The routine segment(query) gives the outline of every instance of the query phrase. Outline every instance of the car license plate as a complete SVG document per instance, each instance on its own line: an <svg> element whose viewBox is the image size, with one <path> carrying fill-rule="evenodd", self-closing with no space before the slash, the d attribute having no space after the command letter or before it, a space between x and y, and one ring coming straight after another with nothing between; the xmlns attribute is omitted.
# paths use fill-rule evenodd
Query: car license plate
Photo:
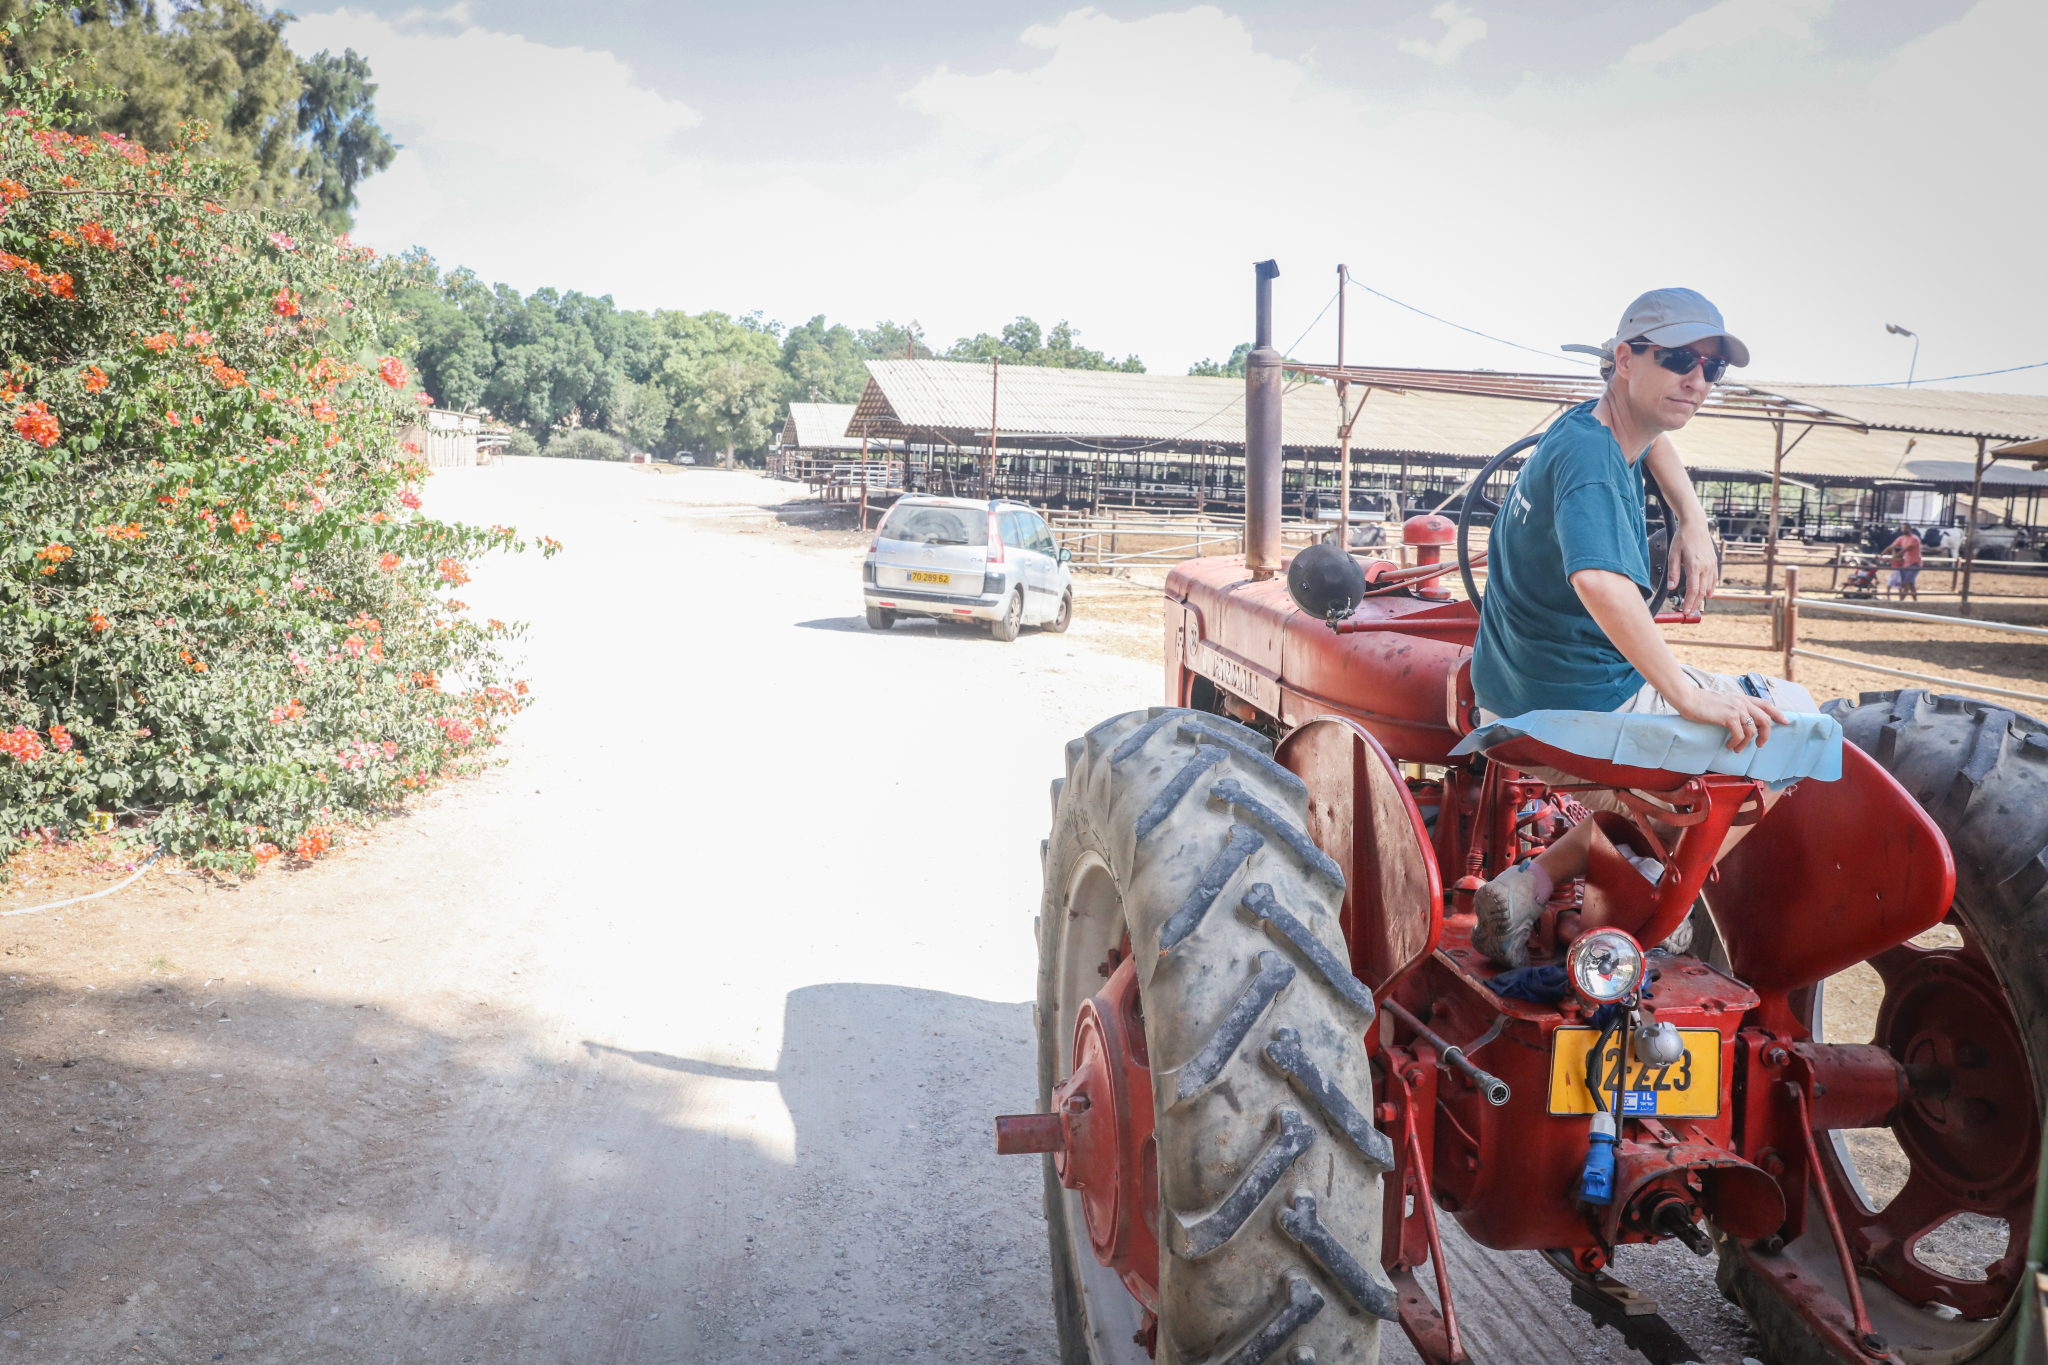
<svg viewBox="0 0 2048 1365"><path fill-rule="evenodd" d="M1678 1061L1663 1065L1648 1064L1631 1057L1622 1097L1622 1116L1717 1117L1720 1097L1721 1034L1714 1029L1680 1029L1685 1052ZM1596 1106L1587 1085L1589 1054L1600 1036L1596 1029L1576 1027L1555 1030L1551 1058L1548 1112L1555 1114L1592 1114ZM1598 1068L1606 1101L1611 1104L1621 1062L1619 1042L1610 1038Z"/></svg>
<svg viewBox="0 0 2048 1365"><path fill-rule="evenodd" d="M910 571L907 576L910 583L917 584L950 585L951 574L925 571Z"/></svg>

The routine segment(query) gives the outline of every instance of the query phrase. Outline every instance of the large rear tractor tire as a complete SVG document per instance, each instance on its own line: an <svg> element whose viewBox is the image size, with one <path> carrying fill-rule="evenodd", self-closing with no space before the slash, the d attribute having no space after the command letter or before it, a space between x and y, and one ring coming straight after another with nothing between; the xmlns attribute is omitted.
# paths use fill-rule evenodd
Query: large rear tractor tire
<svg viewBox="0 0 2048 1365"><path fill-rule="evenodd" d="M1045 851L1038 1018L1042 1110L1075 1071L1076 1022L1085 1022L1082 1066L1125 1076L1129 1113L1083 1100L1088 1123L1118 1123L1122 1199L1097 1183L1069 1190L1046 1157L1046 1205L1062 1365L1293 1361L1374 1365L1380 1319L1393 1317L1393 1296L1380 1270L1381 1176L1390 1152L1369 1121L1374 1096L1362 1037L1372 1017L1371 995L1352 975L1339 921L1342 873L1304 834L1307 792L1256 733L1214 715L1163 706L1114 718L1067 746L1067 777L1054 785L1054 824ZM1118 1068L1100 1066L1110 1036L1126 1039ZM1094 1022L1112 1008L1132 1027ZM1079 1158L1070 1144L1061 1158L1071 1172Z"/></svg>
<svg viewBox="0 0 2048 1365"><path fill-rule="evenodd" d="M1872 1209L1847 1143L1819 1133L1827 1178L1844 1222L1875 1329L1907 1365L2004 1365L2014 1359L2039 1149L2042 1097L2048 1094L2048 779L2048 726L1988 702L1911 689L1828 703L1848 739L1883 765L1940 826L1954 854L1957 886L1947 928L1870 960L1885 985L1875 1041L1903 1064L1939 1066L1952 1080L1940 1099L1909 1099L1894 1112L1891 1133L1909 1168L1904 1184L1881 1210ZM1767 1279L1752 1272L1739 1245L1723 1240L1720 1285L1750 1316L1774 1365L1839 1365ZM1985 1261L1976 1279L1961 1277L1919 1240L1960 1216ZM1831 1267L1835 1253L1825 1223L1811 1215L1800 1243L1814 1242L1807 1260Z"/></svg>

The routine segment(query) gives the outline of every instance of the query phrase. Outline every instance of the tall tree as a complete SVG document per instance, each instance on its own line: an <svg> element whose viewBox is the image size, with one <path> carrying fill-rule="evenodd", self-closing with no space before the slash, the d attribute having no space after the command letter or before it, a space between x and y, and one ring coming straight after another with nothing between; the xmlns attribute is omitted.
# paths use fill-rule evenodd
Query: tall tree
<svg viewBox="0 0 2048 1365"><path fill-rule="evenodd" d="M159 151L189 141L205 124L208 152L244 162L251 170L238 198L241 205L305 210L339 232L348 228L359 182L389 165L396 151L375 122L370 67L353 51L301 61L282 36L293 16L243 0L182 0L165 14L152 0L89 0L39 14L29 0L0 0L0 21L22 25L0 51L9 69L46 65L65 52L81 52L89 60L63 101L64 113L80 130L111 131Z"/></svg>
<svg viewBox="0 0 2048 1365"><path fill-rule="evenodd" d="M296 128L308 156L299 174L319 201L321 219L339 231L346 231L357 203L356 187L364 177L389 167L397 152L375 120L373 104L377 86L370 82L371 71L367 61L348 48L339 58L325 50L300 63L301 87Z"/></svg>

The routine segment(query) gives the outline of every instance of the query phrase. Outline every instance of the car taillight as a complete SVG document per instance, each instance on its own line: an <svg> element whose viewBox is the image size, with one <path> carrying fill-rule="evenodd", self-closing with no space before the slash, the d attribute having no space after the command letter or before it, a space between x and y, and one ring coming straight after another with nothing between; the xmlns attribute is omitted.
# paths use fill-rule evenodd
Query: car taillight
<svg viewBox="0 0 2048 1365"><path fill-rule="evenodd" d="M1005 563L1003 542L1000 537L998 515L995 511L991 510L988 515L987 544L988 554L985 562L993 566Z"/></svg>

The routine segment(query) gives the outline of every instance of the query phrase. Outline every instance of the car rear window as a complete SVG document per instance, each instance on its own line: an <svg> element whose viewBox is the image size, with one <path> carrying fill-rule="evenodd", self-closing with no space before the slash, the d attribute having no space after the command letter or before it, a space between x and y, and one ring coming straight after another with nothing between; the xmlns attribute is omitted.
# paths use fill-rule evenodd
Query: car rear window
<svg viewBox="0 0 2048 1365"><path fill-rule="evenodd" d="M985 546L988 515L981 510L927 505L899 505L890 512L879 532L881 538L919 544Z"/></svg>

